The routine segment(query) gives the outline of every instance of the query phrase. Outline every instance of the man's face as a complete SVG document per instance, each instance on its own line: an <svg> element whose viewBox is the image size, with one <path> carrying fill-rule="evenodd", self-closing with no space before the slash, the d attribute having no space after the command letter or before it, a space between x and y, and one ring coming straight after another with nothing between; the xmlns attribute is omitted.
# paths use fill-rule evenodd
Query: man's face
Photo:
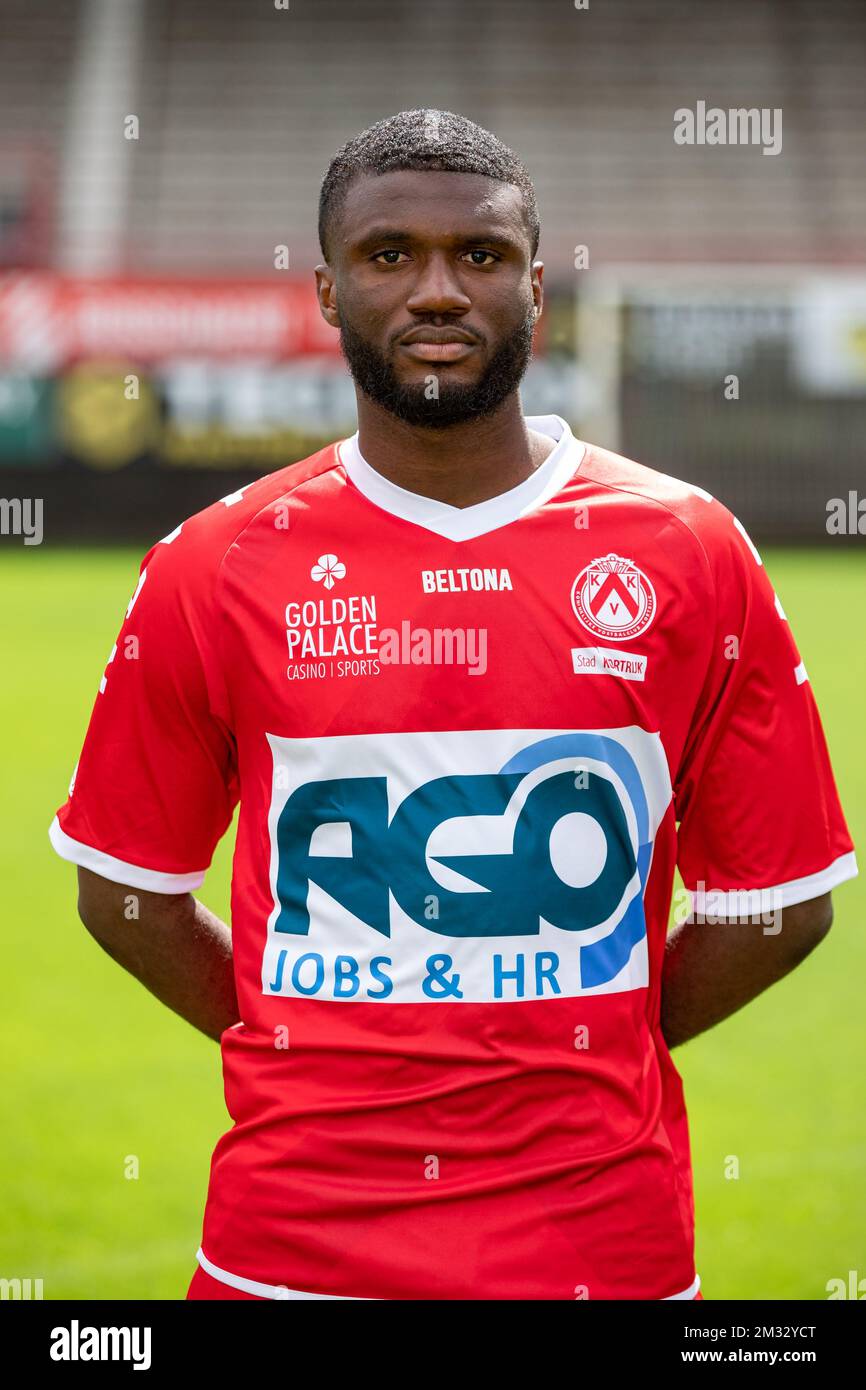
<svg viewBox="0 0 866 1390"><path fill-rule="evenodd" d="M320 302L325 319L340 329L342 349L358 387L377 403L411 425L441 428L491 413L517 388L530 359L534 326L541 309L543 265L531 260L531 244L518 188L486 177L439 171L398 171L359 177L349 187L344 208L332 227L331 266L316 269Z"/></svg>

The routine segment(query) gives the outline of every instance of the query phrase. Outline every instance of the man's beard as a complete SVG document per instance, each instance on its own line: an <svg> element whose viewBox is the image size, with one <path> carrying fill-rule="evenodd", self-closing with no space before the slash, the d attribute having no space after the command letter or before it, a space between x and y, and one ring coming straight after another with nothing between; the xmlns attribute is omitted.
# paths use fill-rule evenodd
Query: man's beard
<svg viewBox="0 0 866 1390"><path fill-rule="evenodd" d="M473 384L448 381L447 368L440 374L432 363L427 378L413 385L402 384L385 355L344 320L341 324L340 343L352 376L360 389L371 399L407 424L435 429L441 429L492 414L518 386L525 373L531 356L535 316L531 310L524 320L495 352L481 378ZM431 376L436 384L436 394L431 389Z"/></svg>

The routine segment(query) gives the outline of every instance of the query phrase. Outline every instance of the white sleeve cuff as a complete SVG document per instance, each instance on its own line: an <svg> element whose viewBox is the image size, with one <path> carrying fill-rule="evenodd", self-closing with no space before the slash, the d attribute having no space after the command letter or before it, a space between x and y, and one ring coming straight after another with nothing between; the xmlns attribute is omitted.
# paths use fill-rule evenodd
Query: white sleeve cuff
<svg viewBox="0 0 866 1390"><path fill-rule="evenodd" d="M56 815L49 829L49 838L54 849L62 858L87 869L107 879L129 887L149 891L173 894L192 891L202 885L206 870L200 870L181 874L175 873L166 873L130 864L74 839L64 832Z"/></svg>
<svg viewBox="0 0 866 1390"><path fill-rule="evenodd" d="M844 882L857 876L859 872L854 850L839 857L823 870L779 885L758 889L707 890L705 884L696 889L687 889L691 903L691 912L718 920L737 917L749 917L778 910L820 896Z"/></svg>

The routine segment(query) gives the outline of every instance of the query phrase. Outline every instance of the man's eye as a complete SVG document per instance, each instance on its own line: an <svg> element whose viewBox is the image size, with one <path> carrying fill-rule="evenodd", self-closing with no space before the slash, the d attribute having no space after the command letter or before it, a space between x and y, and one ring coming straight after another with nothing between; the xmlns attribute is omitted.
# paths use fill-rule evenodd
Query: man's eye
<svg viewBox="0 0 866 1390"><path fill-rule="evenodd" d="M494 263L500 258L489 251L477 248L469 252L468 255L474 258L489 258L486 262L482 259L473 259L473 264L480 266Z"/></svg>
<svg viewBox="0 0 866 1390"><path fill-rule="evenodd" d="M405 254L395 248L390 248L375 254L372 258L376 262L382 257L389 258L384 263L391 265L400 263L397 258Z"/></svg>

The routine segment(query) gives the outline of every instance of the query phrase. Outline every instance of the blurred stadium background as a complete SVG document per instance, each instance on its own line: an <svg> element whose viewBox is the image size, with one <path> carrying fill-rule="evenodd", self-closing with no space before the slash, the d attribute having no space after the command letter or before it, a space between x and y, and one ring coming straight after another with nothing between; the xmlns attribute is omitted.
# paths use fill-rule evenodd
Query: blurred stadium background
<svg viewBox="0 0 866 1390"><path fill-rule="evenodd" d="M48 850L46 826L65 793L100 675L145 548L196 509L354 429L354 396L332 331L319 320L313 286L318 185L332 153L357 130L406 106L456 109L494 130L524 156L539 192L547 306L524 396L527 412L564 414L579 435L706 487L732 508L760 544L815 687L854 841L866 861L866 758L862 728L866 586L862 535L828 535L828 500L866 496L866 82L866 9L860 0L594 1L584 10L567 0L353 0L62 0L0 0L0 495L44 500L44 542L28 548L5 522L0 544L5 679L0 690L8 739L3 854L8 1003L3 1018L6 1079L0 1276L44 1278L45 1298L181 1297L192 1272L211 1147L225 1125L215 1048L154 1002L90 942L75 918L73 876ZM707 1298L825 1298L828 1279L866 1276L866 1125L863 1086L864 887L859 881L837 892L837 926L812 960L755 1005L677 1054L692 1118L701 1271ZM783 150L769 157L757 146L677 146L674 110L707 106L782 109ZM229 836L201 896L228 917ZM740 1157L740 1180L724 1178L728 1156ZM140 1160L139 1179L126 1177L128 1155Z"/></svg>

